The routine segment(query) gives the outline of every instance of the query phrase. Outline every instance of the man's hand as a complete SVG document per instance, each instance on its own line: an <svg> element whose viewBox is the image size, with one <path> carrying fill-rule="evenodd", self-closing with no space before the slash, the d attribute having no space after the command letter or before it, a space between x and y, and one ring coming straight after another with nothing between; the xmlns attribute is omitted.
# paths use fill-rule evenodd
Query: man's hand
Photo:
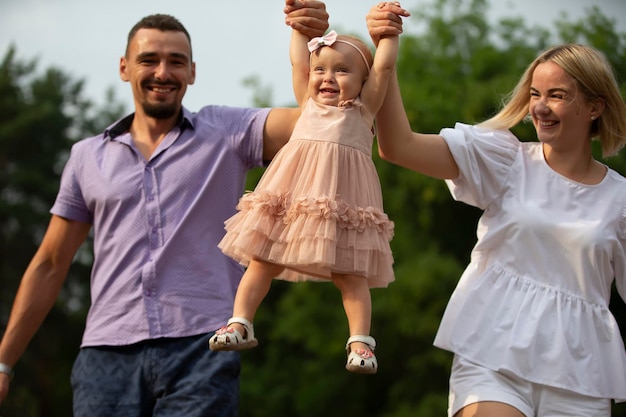
<svg viewBox="0 0 626 417"><path fill-rule="evenodd" d="M293 29L296 30L309 38L323 36L329 26L329 16L325 9L325 5L322 1L312 0L286 0L285 3L284 13L286 14L285 23Z"/></svg>
<svg viewBox="0 0 626 417"><path fill-rule="evenodd" d="M411 15L407 10L403 9L398 2L381 2L371 8L366 18L367 25L369 33L374 45L378 45L379 38L386 36L396 36L401 34L403 30L402 21L402 17L407 17Z"/></svg>

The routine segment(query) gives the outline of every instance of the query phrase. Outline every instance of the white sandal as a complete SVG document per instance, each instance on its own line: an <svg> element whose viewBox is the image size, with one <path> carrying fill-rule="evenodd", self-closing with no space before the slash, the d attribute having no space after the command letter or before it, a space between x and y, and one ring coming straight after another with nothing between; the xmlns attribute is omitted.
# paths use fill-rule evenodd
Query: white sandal
<svg viewBox="0 0 626 417"><path fill-rule="evenodd" d="M253 325L247 319L240 317L233 317L228 320L227 325L217 330L213 336L209 340L209 348L214 351L236 351L250 349L255 347L258 345L258 341L254 336L254 332ZM229 326L233 323L237 323L243 326L245 330L246 337L233 328Z"/></svg>
<svg viewBox="0 0 626 417"><path fill-rule="evenodd" d="M346 365L346 369L351 372L365 374L376 374L378 367L377 359L373 352L376 346L376 343L374 338L370 336L358 335L350 337L347 341L346 346L346 350L348 354L348 357ZM371 350L357 349L354 351L350 351L350 344L354 342L360 342L366 344Z"/></svg>

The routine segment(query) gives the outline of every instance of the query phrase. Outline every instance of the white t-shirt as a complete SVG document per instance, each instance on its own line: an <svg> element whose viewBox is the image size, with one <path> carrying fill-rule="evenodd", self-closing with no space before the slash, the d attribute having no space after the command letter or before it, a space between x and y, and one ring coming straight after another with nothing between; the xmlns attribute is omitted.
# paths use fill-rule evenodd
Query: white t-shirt
<svg viewBox="0 0 626 417"><path fill-rule="evenodd" d="M461 278L450 300L433 344L493 370L507 370L526 380L591 396L626 401L626 351L616 322L608 307L612 282L615 278L620 297L626 300L626 179L610 168L602 182L596 185L584 185L562 176L551 169L545 161L540 142L523 143L508 131L493 131L458 123L454 128L441 131L459 167L460 177L447 183L454 198L484 210L477 228L478 241L472 252L471 261Z"/></svg>

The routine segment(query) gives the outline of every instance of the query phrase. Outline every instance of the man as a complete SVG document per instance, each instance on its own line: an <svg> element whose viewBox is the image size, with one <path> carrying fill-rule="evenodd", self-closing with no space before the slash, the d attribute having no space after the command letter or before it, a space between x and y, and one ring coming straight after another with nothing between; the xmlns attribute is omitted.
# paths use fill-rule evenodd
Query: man
<svg viewBox="0 0 626 417"><path fill-rule="evenodd" d="M229 318L241 268L220 252L216 245L223 234L223 221L232 215L243 188L246 171L270 159L288 139L299 113L297 109L249 109L208 106L193 114L181 105L187 86L193 84L196 75L189 34L179 21L168 15L150 15L138 22L130 31L125 55L120 59L120 78L131 85L136 112L110 126L103 134L75 143L65 168L50 222L39 248L24 274L0 348L0 402L7 396L11 371L56 300L74 256L93 226L94 254L91 282L91 304L81 347L72 372L75 417L146 416L237 416L240 363L237 353L214 353L207 349L208 337ZM329 23L323 2L286 0L286 22L310 37L322 35Z"/></svg>

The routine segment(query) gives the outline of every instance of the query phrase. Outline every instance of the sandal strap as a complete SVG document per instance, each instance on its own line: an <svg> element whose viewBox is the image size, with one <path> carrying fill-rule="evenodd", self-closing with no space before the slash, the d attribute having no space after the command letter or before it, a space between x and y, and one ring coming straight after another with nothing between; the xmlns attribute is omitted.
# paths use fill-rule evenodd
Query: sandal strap
<svg viewBox="0 0 626 417"><path fill-rule="evenodd" d="M233 323L237 323L242 325L245 329L247 334L245 340L253 340L254 338L254 333L253 324L249 321L246 319L242 317L233 317L229 319L227 323L227 327L231 324Z"/></svg>
<svg viewBox="0 0 626 417"><path fill-rule="evenodd" d="M351 343L356 342L360 342L368 345L372 352L373 351L374 351L376 346L376 342L374 338L370 336L366 335L355 335L349 337L346 344L346 350L350 351L349 350L349 347Z"/></svg>

